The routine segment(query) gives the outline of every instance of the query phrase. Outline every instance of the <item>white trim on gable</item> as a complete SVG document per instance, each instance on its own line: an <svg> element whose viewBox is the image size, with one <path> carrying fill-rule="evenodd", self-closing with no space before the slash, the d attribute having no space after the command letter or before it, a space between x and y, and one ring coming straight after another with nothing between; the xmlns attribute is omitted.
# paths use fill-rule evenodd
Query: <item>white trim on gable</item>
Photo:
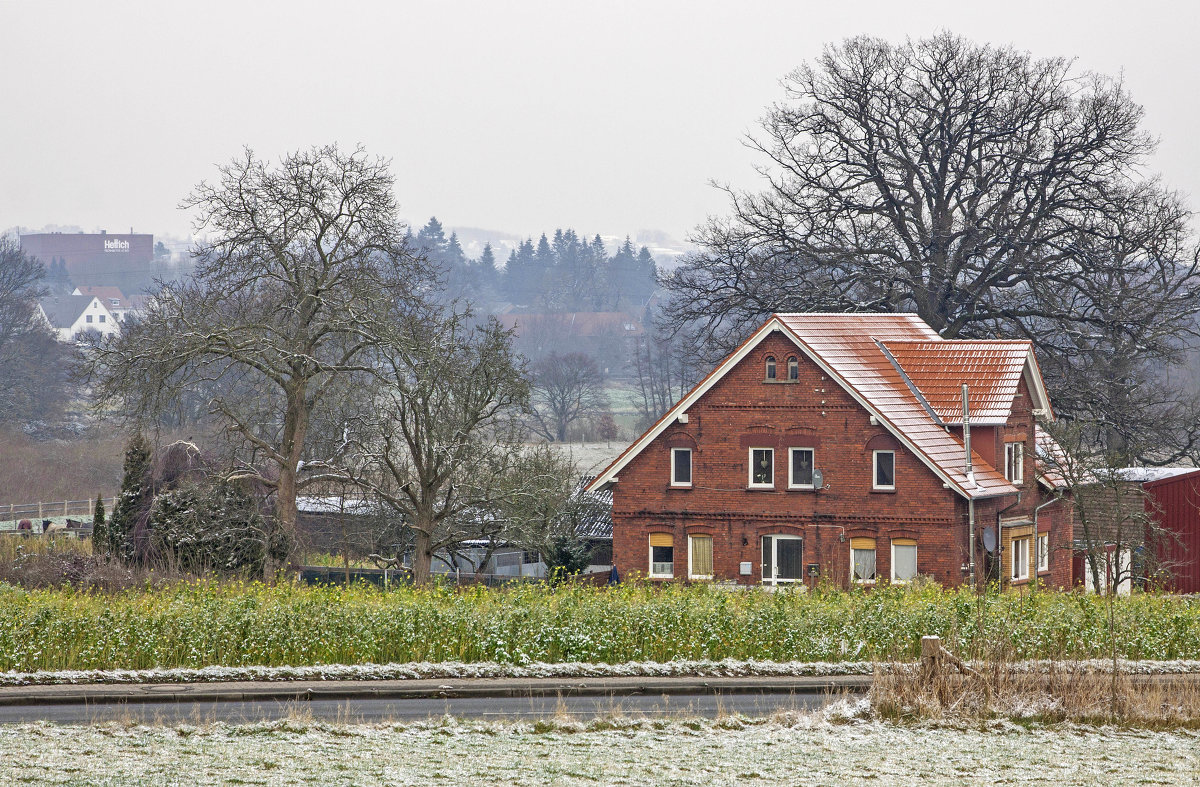
<svg viewBox="0 0 1200 787"><path fill-rule="evenodd" d="M738 348L723 361L588 485L587 491L595 491L617 482L617 474L682 414L759 345L773 331L783 332L809 360L813 362L883 426L909 451L920 459L951 490L968 499L983 499L1014 494L1007 490L983 495L976 490L969 491L940 468L879 410L868 402L779 319L778 315L773 315Z"/></svg>

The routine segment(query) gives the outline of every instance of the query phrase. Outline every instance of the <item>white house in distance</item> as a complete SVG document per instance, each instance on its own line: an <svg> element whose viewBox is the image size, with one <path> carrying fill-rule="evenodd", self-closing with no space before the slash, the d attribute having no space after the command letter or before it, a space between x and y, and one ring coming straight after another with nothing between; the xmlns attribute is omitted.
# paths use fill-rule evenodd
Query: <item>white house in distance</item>
<svg viewBox="0 0 1200 787"><path fill-rule="evenodd" d="M62 342L71 342L78 334L89 331L94 331L105 335L119 333L120 325L100 297L85 295L70 295L44 299L38 302L39 312Z"/></svg>
<svg viewBox="0 0 1200 787"><path fill-rule="evenodd" d="M120 289L114 286L84 286L73 289L72 296L90 296L99 298L112 316L119 323L124 322L128 313L134 310L131 299L124 295Z"/></svg>

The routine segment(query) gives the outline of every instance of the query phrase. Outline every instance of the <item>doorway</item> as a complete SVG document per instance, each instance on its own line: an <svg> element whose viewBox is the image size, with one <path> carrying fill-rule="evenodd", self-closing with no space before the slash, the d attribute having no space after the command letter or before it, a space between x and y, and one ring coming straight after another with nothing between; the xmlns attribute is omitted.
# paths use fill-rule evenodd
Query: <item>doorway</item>
<svg viewBox="0 0 1200 787"><path fill-rule="evenodd" d="M803 540L800 536L780 535L762 536L762 580L764 585L784 585L803 581Z"/></svg>

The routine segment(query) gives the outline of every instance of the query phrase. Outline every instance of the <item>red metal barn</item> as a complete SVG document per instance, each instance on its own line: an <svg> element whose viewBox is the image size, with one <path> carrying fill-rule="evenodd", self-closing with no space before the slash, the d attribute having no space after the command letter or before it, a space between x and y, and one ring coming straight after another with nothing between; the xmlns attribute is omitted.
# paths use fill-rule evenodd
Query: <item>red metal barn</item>
<svg viewBox="0 0 1200 787"><path fill-rule="evenodd" d="M1154 517L1165 532L1164 537L1154 538L1158 560L1169 570L1169 577L1163 588L1178 593L1200 593L1200 469L1186 468L1148 468L1142 471L1146 476L1142 484L1146 494L1145 504L1148 514Z"/></svg>

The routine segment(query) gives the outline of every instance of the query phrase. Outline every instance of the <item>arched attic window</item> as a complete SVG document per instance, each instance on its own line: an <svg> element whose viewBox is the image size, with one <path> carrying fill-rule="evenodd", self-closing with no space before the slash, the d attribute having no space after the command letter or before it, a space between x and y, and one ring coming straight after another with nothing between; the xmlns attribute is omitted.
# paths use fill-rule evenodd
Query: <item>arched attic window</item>
<svg viewBox="0 0 1200 787"><path fill-rule="evenodd" d="M776 360L772 354L765 357L765 378L768 380L773 380L777 379Z"/></svg>
<svg viewBox="0 0 1200 787"><path fill-rule="evenodd" d="M789 356L787 360L787 379L790 381L798 381L798 360L796 356Z"/></svg>

